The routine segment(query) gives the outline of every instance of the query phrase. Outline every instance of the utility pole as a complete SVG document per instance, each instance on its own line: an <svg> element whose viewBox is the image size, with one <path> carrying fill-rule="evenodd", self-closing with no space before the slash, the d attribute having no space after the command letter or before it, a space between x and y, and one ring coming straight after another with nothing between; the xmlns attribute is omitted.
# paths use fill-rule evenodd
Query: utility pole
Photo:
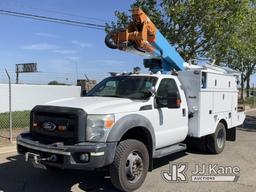
<svg viewBox="0 0 256 192"><path fill-rule="evenodd" d="M19 73L18 64L16 64L16 84L19 84Z"/></svg>

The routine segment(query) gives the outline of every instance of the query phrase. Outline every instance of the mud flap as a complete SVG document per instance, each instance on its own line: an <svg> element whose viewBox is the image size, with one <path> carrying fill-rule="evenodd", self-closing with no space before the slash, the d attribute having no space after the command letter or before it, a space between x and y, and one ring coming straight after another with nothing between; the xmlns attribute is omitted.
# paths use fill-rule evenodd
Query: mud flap
<svg viewBox="0 0 256 192"><path fill-rule="evenodd" d="M229 129L227 129L227 131L226 140L229 141L236 141L236 127L233 128Z"/></svg>

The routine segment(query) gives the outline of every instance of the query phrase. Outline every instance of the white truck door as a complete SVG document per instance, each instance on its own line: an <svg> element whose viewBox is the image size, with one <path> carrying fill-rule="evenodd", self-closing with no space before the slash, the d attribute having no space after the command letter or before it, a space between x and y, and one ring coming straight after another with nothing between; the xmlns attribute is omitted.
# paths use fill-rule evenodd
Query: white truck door
<svg viewBox="0 0 256 192"><path fill-rule="evenodd" d="M185 101L185 97L184 94L181 95L176 83L174 79L169 78L166 78L162 79L159 85L158 89L156 93L156 97L167 97L171 94L178 93L179 97L181 98L181 102L179 107L168 108L166 107L157 107L153 110L156 116L158 121L158 125L156 128L156 148L160 148L181 142L182 140L183 142L186 137L188 132L188 118L187 105Z"/></svg>

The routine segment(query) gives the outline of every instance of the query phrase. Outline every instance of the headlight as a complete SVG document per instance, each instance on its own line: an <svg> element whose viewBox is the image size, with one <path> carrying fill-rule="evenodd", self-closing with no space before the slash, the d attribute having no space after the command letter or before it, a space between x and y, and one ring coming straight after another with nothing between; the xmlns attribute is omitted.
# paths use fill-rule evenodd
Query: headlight
<svg viewBox="0 0 256 192"><path fill-rule="evenodd" d="M87 124L86 135L87 141L92 141L105 142L110 131L115 122L114 115L88 115L87 120Z"/></svg>

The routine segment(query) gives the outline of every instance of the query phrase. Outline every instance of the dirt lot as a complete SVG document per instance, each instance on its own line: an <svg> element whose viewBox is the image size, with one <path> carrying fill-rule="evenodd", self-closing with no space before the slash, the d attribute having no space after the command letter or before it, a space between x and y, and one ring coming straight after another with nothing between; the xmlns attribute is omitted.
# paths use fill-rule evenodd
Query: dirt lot
<svg viewBox="0 0 256 192"><path fill-rule="evenodd" d="M256 163L255 165L256 154L255 150L256 144L256 111L250 112L244 126L237 131L237 142L227 142L225 149L221 155L215 155L203 154L197 151L188 151L162 158L154 161L155 169L149 173L144 184L138 191L152 191L171 192L169 191L182 192L194 191L201 192L225 191L240 192L251 192L256 191ZM55 172L37 169L35 169L29 164L24 162L24 158L16 153L0 154L0 191L2 190L7 192L26 191L30 192L37 191L45 192L46 191L72 191L76 192L83 191L115 191L107 174L103 172L98 173L96 172L69 171L59 171ZM239 177L237 182L191 182L191 171L195 169L195 164L217 164L220 166L238 166L240 169ZM161 172L165 170L169 171L169 162L174 163L187 163L188 167L187 174L189 180L185 183L169 183L163 180Z"/></svg>

